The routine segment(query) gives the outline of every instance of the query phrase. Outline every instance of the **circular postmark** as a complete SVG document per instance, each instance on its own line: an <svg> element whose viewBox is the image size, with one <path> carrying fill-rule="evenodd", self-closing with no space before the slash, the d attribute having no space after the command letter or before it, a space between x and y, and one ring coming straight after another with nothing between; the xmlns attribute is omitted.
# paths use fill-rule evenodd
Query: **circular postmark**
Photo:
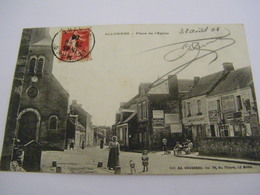
<svg viewBox="0 0 260 195"><path fill-rule="evenodd" d="M95 38L94 34L91 29L92 28L72 28L74 29L68 28L70 29L62 29L57 32L53 37L51 45L52 51L55 57L61 61L68 62L76 62L84 60L90 60L91 58L91 52L93 51L95 44Z"/></svg>

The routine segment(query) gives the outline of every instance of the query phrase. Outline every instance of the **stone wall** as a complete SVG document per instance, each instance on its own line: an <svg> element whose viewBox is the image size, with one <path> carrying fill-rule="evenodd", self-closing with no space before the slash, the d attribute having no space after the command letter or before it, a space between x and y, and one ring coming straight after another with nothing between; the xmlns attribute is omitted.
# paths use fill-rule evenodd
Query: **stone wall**
<svg viewBox="0 0 260 195"><path fill-rule="evenodd" d="M214 156L224 157L237 158L255 160L260 160L260 136L255 136L253 137L217 137L203 138L199 140L198 141L198 147L199 155Z"/></svg>

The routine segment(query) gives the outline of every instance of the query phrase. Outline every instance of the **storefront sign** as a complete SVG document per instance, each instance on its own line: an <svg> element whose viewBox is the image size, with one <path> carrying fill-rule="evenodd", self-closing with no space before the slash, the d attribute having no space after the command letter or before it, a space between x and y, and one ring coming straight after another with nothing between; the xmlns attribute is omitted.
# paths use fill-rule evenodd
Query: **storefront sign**
<svg viewBox="0 0 260 195"><path fill-rule="evenodd" d="M208 110L213 111L213 110L217 110L218 109L217 102L218 101L209 101L208 104Z"/></svg>
<svg viewBox="0 0 260 195"><path fill-rule="evenodd" d="M186 118L186 121L187 123L200 124L208 122L206 121L206 117L204 116L195 116L197 117L192 118L194 117L190 118L192 117L188 118Z"/></svg>
<svg viewBox="0 0 260 195"><path fill-rule="evenodd" d="M164 111L162 110L153 110L153 118L156 119L163 119L164 117Z"/></svg>
<svg viewBox="0 0 260 195"><path fill-rule="evenodd" d="M173 124L180 123L179 116L179 114L165 114L165 124Z"/></svg>
<svg viewBox="0 0 260 195"><path fill-rule="evenodd" d="M182 125L180 124L170 124L171 133L182 133Z"/></svg>
<svg viewBox="0 0 260 195"><path fill-rule="evenodd" d="M235 112L236 110L235 104L235 100L233 95L228 95L230 96L225 96L221 98L222 100L222 106L223 112Z"/></svg>
<svg viewBox="0 0 260 195"><path fill-rule="evenodd" d="M233 120L234 118L234 113L224 113L223 116L226 123L230 120Z"/></svg>
<svg viewBox="0 0 260 195"><path fill-rule="evenodd" d="M208 114L210 123L218 123L219 119L219 115L217 110L211 110L207 112L209 113Z"/></svg>
<svg viewBox="0 0 260 195"><path fill-rule="evenodd" d="M153 119L153 126L164 126L164 120L162 119Z"/></svg>

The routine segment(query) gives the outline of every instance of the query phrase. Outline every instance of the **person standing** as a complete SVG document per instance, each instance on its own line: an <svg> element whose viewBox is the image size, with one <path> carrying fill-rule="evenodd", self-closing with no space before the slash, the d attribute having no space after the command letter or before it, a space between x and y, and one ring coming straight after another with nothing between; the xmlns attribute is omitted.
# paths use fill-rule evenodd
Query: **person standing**
<svg viewBox="0 0 260 195"><path fill-rule="evenodd" d="M129 164L130 166L130 170L131 174L132 174L136 173L135 164L133 160L130 160Z"/></svg>
<svg viewBox="0 0 260 195"><path fill-rule="evenodd" d="M83 139L82 144L82 149L86 148L85 147L85 141Z"/></svg>
<svg viewBox="0 0 260 195"><path fill-rule="evenodd" d="M113 136L112 139L113 140L109 142L109 154L108 161L107 165L108 169L112 169L115 170L115 167L118 166L119 166L119 159L120 149L120 145L117 141L117 137L115 136Z"/></svg>
<svg viewBox="0 0 260 195"><path fill-rule="evenodd" d="M143 172L148 172L148 167L149 161L148 163L149 159L148 155L147 150L144 150L142 156L142 162L143 168Z"/></svg>
<svg viewBox="0 0 260 195"><path fill-rule="evenodd" d="M73 137L71 140L70 147L70 149L74 150L74 145L75 141Z"/></svg>
<svg viewBox="0 0 260 195"><path fill-rule="evenodd" d="M165 138L163 138L162 142L164 154L168 154L167 143L167 139Z"/></svg>
<svg viewBox="0 0 260 195"><path fill-rule="evenodd" d="M102 138L100 141L100 149L103 149L104 145L104 142Z"/></svg>

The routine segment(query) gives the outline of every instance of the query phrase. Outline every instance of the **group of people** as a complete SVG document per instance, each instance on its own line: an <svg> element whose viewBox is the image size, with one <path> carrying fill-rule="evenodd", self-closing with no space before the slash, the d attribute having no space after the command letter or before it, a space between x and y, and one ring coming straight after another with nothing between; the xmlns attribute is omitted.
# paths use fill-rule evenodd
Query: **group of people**
<svg viewBox="0 0 260 195"><path fill-rule="evenodd" d="M117 137L113 135L112 139L113 140L109 142L109 154L107 166L109 170L115 170L116 167L119 166L119 162L120 146L119 142L117 141ZM174 148L173 149L173 155L176 156L177 156L183 152L186 154L190 154L193 148L193 143L191 142L192 141L188 139L183 143L177 142ZM143 168L143 172L147 172L148 170L149 159L147 150L144 150L142 154L141 160L142 162ZM167 145L167 140L165 137L162 141L163 148L164 154L167 154L172 153L168 150ZM129 164L131 173L132 174L136 173L135 164L134 160L130 160ZM102 142L102 147L99 148L103 148L103 143Z"/></svg>
<svg viewBox="0 0 260 195"><path fill-rule="evenodd" d="M112 139L113 140L109 142L109 154L107 166L109 170L115 170L116 167L119 166L119 159L120 149L120 145L117 141L117 137L115 136L113 136ZM147 172L148 170L149 159L147 150L144 150L141 157L143 168L143 172ZM130 160L129 164L131 173L132 174L136 173L135 163L134 160Z"/></svg>
<svg viewBox="0 0 260 195"><path fill-rule="evenodd" d="M191 154L191 150L193 149L193 142L192 144L191 140L187 139L182 145L180 142L177 142L173 150L173 155L176 156L177 156L182 153L182 151L186 154Z"/></svg>
<svg viewBox="0 0 260 195"><path fill-rule="evenodd" d="M192 144L191 140L188 139L182 144L179 142L178 141L173 149L173 155L176 156L182 153L182 151L186 154L190 154L192 149L193 149L193 142ZM165 138L163 138L162 143L164 154L167 154L172 153L168 150L167 145L167 139Z"/></svg>

